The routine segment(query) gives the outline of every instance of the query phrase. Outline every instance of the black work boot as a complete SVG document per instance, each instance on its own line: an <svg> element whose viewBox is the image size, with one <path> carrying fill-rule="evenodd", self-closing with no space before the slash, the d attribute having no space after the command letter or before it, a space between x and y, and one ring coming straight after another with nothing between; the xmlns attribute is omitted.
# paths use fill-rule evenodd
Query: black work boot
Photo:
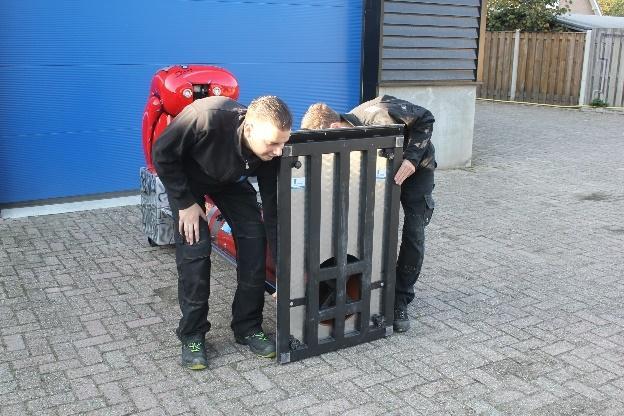
<svg viewBox="0 0 624 416"><path fill-rule="evenodd" d="M181 364L185 367L192 370L202 370L207 368L208 364L205 346L205 341L204 336L197 336L186 339L182 341Z"/></svg>
<svg viewBox="0 0 624 416"><path fill-rule="evenodd" d="M267 358L274 358L276 355L276 349L275 342L267 337L267 335L263 331L259 331L255 333L244 337L235 337L236 342L243 345L248 345L250 350L255 354L262 357Z"/></svg>
<svg viewBox="0 0 624 416"><path fill-rule="evenodd" d="M410 327L410 323L407 311L407 308L403 307L397 307L394 311L394 318L393 327L394 331L399 333L406 332Z"/></svg>

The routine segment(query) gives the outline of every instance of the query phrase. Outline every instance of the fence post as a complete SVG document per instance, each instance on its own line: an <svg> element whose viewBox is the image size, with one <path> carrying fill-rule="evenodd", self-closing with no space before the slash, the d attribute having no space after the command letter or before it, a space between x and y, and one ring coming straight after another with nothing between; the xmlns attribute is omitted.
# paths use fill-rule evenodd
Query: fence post
<svg viewBox="0 0 624 416"><path fill-rule="evenodd" d="M592 30L587 30L585 38L585 46L583 58L582 72L581 79L581 83L579 95L578 105L581 106L586 105L585 100L587 88L588 78L589 65L591 44Z"/></svg>
<svg viewBox="0 0 624 416"><path fill-rule="evenodd" d="M510 90L510 100L513 101L515 100L516 89L517 77L518 61L519 55L520 29L516 29L514 37L514 47L512 68L512 72Z"/></svg>

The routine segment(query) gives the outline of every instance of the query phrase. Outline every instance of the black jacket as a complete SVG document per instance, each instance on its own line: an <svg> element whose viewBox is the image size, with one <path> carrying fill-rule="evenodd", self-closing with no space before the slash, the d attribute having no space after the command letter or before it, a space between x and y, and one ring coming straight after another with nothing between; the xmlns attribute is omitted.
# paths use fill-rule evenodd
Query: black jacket
<svg viewBox="0 0 624 416"><path fill-rule="evenodd" d="M153 160L156 171L167 191L168 197L174 199L179 209L187 208L197 201L207 189L217 191L225 186L238 182L243 177L250 176L263 162L242 144L244 118L246 113L246 107L226 97L208 97L196 101L186 107L172 122L155 142L153 152Z"/></svg>
<svg viewBox="0 0 624 416"><path fill-rule="evenodd" d="M411 161L418 170L428 170L433 171L437 165L435 159L435 150L431 140L432 131L435 120L430 111L407 101L389 95L385 95L363 103L346 114L344 118L352 124L357 125L375 125L404 124L406 128L406 140L404 146L403 158Z"/></svg>

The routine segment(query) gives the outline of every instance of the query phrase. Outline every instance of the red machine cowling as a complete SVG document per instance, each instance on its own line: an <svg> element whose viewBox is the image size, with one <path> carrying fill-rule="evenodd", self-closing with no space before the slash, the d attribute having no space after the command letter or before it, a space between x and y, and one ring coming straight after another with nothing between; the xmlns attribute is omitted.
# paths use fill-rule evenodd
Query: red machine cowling
<svg viewBox="0 0 624 416"><path fill-rule="evenodd" d="M159 70L152 79L149 95L143 116L142 133L143 148L148 170L155 173L152 161L152 146L162 132L176 115L181 112L183 108L195 100L209 96L217 96L222 95L237 100L239 96L239 88L237 79L228 71L219 67L203 65L176 65Z"/></svg>

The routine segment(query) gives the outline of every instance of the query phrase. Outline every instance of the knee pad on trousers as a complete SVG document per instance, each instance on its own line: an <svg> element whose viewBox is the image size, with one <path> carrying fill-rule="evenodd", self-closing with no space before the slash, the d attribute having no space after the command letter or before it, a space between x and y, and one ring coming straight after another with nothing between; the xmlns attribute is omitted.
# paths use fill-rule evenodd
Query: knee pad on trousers
<svg viewBox="0 0 624 416"><path fill-rule="evenodd" d="M176 260L178 264L184 264L199 260L206 259L210 259L211 249L211 242L209 238L205 238L191 245L192 244L176 244Z"/></svg>
<svg viewBox="0 0 624 416"><path fill-rule="evenodd" d="M210 282L209 278L201 278L195 279L188 277L179 279L179 297L187 304L195 306L201 306L208 302L210 294Z"/></svg>
<svg viewBox="0 0 624 416"><path fill-rule="evenodd" d="M186 302L196 305L200 305L208 301L210 293L210 283L211 261L210 262L211 243L209 239L205 239L192 245L178 245L177 248L176 258L179 278L178 283L178 287L179 297Z"/></svg>
<svg viewBox="0 0 624 416"><path fill-rule="evenodd" d="M254 238L265 239L266 237L265 232L265 228L263 223L255 222L243 222L235 224L235 233L238 239L244 239L256 239Z"/></svg>

